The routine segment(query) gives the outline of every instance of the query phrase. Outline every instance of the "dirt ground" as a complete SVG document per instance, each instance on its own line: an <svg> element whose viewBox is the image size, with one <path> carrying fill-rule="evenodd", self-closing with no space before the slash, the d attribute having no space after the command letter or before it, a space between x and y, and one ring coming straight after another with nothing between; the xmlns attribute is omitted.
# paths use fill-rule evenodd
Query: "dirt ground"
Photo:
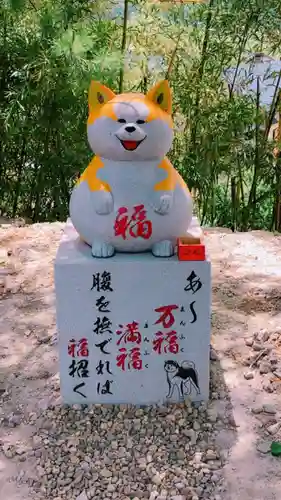
<svg viewBox="0 0 281 500"><path fill-rule="evenodd" d="M221 229L206 229L206 242L212 263L213 286L212 311L212 343L217 359L214 364L216 377L223 377L231 400L233 417L233 432L222 430L217 438L221 448L231 449L229 459L224 469L228 488L222 500L281 500L281 459L259 451L260 443L265 449L269 441L280 439L281 389L277 376L281 369L281 237L262 231L235 234ZM18 448L16 460L9 460L4 452L0 454L0 498L4 500L27 500L29 493L28 485L20 482L21 474L28 469L31 476L33 466L32 454L26 459L26 444L40 420L40 413L50 405L60 402L57 356L55 315L55 300L53 284L53 262L65 224L55 223L20 227L5 225L0 226L0 342L1 352L0 375L0 421L7 423L0 427L0 443L2 450L13 444ZM264 367L259 363L263 358L263 363L274 365L274 370ZM266 411L261 410L262 405L268 405Z"/></svg>

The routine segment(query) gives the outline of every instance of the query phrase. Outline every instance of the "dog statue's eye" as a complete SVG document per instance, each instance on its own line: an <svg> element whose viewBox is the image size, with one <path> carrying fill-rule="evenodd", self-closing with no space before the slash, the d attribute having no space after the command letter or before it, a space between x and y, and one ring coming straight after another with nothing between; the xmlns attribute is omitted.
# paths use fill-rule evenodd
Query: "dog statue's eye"
<svg viewBox="0 0 281 500"><path fill-rule="evenodd" d="M138 124L144 124L145 122L146 121L140 119L135 122Z"/></svg>
<svg viewBox="0 0 281 500"><path fill-rule="evenodd" d="M126 120L121 118L117 120L119 123L126 123Z"/></svg>

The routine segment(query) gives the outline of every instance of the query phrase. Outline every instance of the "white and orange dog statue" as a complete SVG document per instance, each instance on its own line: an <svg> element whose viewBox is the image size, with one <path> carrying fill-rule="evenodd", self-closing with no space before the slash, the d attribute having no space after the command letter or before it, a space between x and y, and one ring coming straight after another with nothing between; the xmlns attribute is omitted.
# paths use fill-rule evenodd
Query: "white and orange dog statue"
<svg viewBox="0 0 281 500"><path fill-rule="evenodd" d="M172 105L171 92L167 81L162 81L157 84L145 95L137 93L126 93L118 95L98 82L92 82L89 91L89 114L87 126L88 140L95 156L79 179L72 193L70 203L70 216L73 224L82 239L91 246L93 257L110 257L116 252L136 252L151 251L156 257L169 257L174 254L177 238L186 235L192 219L192 198L186 184L165 155L171 147L173 138Z"/></svg>

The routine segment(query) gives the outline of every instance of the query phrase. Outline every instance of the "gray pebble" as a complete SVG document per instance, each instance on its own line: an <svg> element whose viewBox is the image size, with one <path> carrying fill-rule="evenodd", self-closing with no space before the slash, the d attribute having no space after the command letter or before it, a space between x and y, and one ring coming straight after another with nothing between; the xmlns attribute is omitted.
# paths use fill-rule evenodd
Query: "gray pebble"
<svg viewBox="0 0 281 500"><path fill-rule="evenodd" d="M252 338L247 338L249 339L245 339L245 345L249 347L252 347L253 346L253 342L254 342Z"/></svg>
<svg viewBox="0 0 281 500"><path fill-rule="evenodd" d="M271 435L273 435L277 433L279 431L281 424L280 422L273 424L268 427L267 430Z"/></svg>
<svg viewBox="0 0 281 500"><path fill-rule="evenodd" d="M105 468L100 471L100 475L105 478L106 478L112 477L112 472L109 470Z"/></svg>
<svg viewBox="0 0 281 500"><path fill-rule="evenodd" d="M88 500L88 499L87 495L85 491L83 491L80 495L76 497L76 500Z"/></svg>
<svg viewBox="0 0 281 500"><path fill-rule="evenodd" d="M15 448L13 446L6 444L4 444L2 450L3 448L3 452L5 456L5 457L10 459L14 457L16 454Z"/></svg>
<svg viewBox="0 0 281 500"><path fill-rule="evenodd" d="M271 372L271 367L270 363L269 363L265 361L264 361L260 363L259 370L260 374L269 374L267 373Z"/></svg>
<svg viewBox="0 0 281 500"><path fill-rule="evenodd" d="M258 342L254 342L252 346L253 350L256 351L261 351L264 347L262 343Z"/></svg>
<svg viewBox="0 0 281 500"><path fill-rule="evenodd" d="M265 454L269 452L271 447L271 441L264 441L257 444L257 450L262 453Z"/></svg>
<svg viewBox="0 0 281 500"><path fill-rule="evenodd" d="M217 457L216 452L212 451L214 450L208 449L206 455L205 459L208 461L211 460L216 460Z"/></svg>
<svg viewBox="0 0 281 500"><path fill-rule="evenodd" d="M271 415L275 415L277 413L276 409L273 405L269 404L264 404L263 407L262 406L264 412L269 414Z"/></svg>
<svg viewBox="0 0 281 500"><path fill-rule="evenodd" d="M9 426L14 427L20 425L22 421L22 419L21 415L16 414L12 414L12 415L8 417L8 420Z"/></svg>
<svg viewBox="0 0 281 500"><path fill-rule="evenodd" d="M258 407L253 407L251 410L252 413L255 414L259 414L263 412L263 406L256 406Z"/></svg>

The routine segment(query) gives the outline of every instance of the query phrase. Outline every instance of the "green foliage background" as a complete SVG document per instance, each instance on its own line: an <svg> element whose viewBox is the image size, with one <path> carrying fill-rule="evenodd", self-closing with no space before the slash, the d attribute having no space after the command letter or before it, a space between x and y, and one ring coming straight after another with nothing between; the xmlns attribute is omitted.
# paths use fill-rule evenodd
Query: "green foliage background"
<svg viewBox="0 0 281 500"><path fill-rule="evenodd" d="M151 0L126 1L124 13L114 15L114 0L2 0L0 14L0 215L29 217L33 221L65 220L68 214L69 196L77 174L83 171L92 155L86 138L87 92L91 78L99 80L116 90L147 90L154 82L168 73L173 90L176 136L170 158L193 190L197 212L203 224L220 225L241 229L262 228L281 230L281 162L273 157L273 148L278 145L268 140L268 131L279 102L278 91L268 112L262 109L258 95L241 97L233 93L234 81L228 87L222 77L224 69L230 66L236 67L253 52L263 52L278 59L281 29L281 0L211 0L207 3L185 7L167 2L162 3Z"/></svg>

